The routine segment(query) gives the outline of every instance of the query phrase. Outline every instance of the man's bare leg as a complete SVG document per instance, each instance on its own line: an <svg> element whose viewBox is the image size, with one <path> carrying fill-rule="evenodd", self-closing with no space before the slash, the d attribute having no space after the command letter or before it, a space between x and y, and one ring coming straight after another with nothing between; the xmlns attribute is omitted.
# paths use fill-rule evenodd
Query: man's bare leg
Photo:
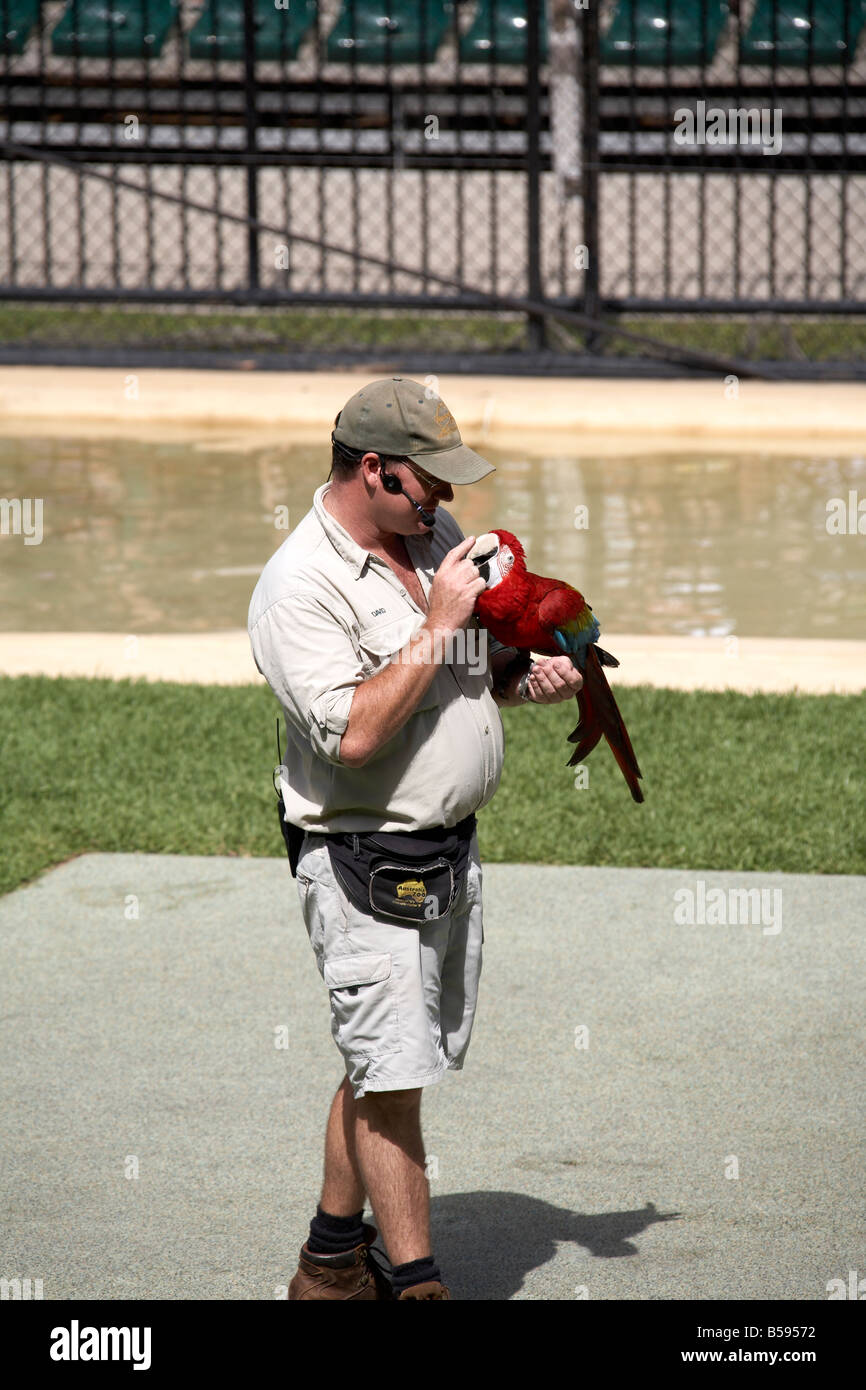
<svg viewBox="0 0 866 1390"><path fill-rule="evenodd" d="M326 1130L324 1179L320 1204L323 1210L331 1215L349 1217L363 1209L366 1191L357 1161L355 1143L355 1103L349 1078L345 1077L337 1091L332 1103Z"/></svg>
<svg viewBox="0 0 866 1390"><path fill-rule="evenodd" d="M429 1184L425 1170L425 1158L420 1119L420 1110L423 1087L400 1091L370 1092L355 1102L356 1116L355 1138L357 1159L390 1261L394 1266L431 1256L429 1204Z"/></svg>
<svg viewBox="0 0 866 1390"><path fill-rule="evenodd" d="M420 1121L421 1088L398 1091L370 1092L356 1102L347 1079L340 1087L332 1105L326 1141L326 1170L320 1206L333 1215L351 1215L364 1205L365 1188L390 1260L393 1266L430 1256L429 1191ZM348 1123L354 1111L354 1127Z"/></svg>

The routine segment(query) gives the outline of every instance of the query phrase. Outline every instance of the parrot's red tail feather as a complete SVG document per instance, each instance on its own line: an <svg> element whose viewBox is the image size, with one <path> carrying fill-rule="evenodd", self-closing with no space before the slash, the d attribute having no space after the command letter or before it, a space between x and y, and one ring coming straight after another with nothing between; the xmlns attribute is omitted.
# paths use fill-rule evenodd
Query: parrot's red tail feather
<svg viewBox="0 0 866 1390"><path fill-rule="evenodd" d="M601 737L602 732L599 726L592 734L581 740L568 762L567 766L576 766L595 748Z"/></svg>
<svg viewBox="0 0 866 1390"><path fill-rule="evenodd" d="M642 776L622 717L602 668L602 664L594 646L588 646L583 677L584 685L577 698L581 717L578 726L567 738L571 742L580 741L568 764L574 767L597 745L603 733L623 774L635 802L643 802L644 796L637 779Z"/></svg>

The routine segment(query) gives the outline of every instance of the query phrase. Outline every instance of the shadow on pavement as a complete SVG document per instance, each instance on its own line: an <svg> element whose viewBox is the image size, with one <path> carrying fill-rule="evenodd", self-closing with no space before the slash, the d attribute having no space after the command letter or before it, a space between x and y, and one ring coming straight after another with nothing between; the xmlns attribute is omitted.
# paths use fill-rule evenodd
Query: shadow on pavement
<svg viewBox="0 0 866 1390"><path fill-rule="evenodd" d="M654 1224L682 1218L682 1213L660 1213L651 1201L643 1209L594 1214L571 1211L523 1194L503 1191L485 1191L445 1195L431 1199L431 1224L436 1258L455 1297L461 1300L507 1300L520 1290L527 1273L548 1263L556 1253L557 1243L573 1242L598 1258L620 1258L641 1253L632 1239ZM574 1286L581 1286L578 1272Z"/></svg>

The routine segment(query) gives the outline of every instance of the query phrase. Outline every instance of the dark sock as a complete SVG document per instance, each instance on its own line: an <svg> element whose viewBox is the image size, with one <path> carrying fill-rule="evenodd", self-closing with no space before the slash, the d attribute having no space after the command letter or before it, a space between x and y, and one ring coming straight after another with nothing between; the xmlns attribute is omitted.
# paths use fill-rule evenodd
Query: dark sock
<svg viewBox="0 0 866 1390"><path fill-rule="evenodd" d="M429 1281L441 1281L441 1274L434 1257L429 1256L396 1266L393 1271L393 1291L396 1298L405 1290L413 1285Z"/></svg>
<svg viewBox="0 0 866 1390"><path fill-rule="evenodd" d="M321 1205L317 1205L317 1215L311 1222L307 1248L311 1253L326 1254L337 1254L350 1251L363 1242L364 1234L362 1221L363 1209L352 1216L346 1217L335 1216L323 1211Z"/></svg>

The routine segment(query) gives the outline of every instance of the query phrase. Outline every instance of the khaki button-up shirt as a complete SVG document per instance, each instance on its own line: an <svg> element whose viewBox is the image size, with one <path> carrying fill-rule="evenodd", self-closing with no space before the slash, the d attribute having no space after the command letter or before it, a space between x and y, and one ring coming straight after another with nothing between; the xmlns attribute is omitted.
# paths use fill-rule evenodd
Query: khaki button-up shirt
<svg viewBox="0 0 866 1390"><path fill-rule="evenodd" d="M387 562L363 549L322 505L329 482L316 489L312 508L265 565L250 602L248 628L254 660L283 706L287 743L280 779L288 820L310 831L331 832L418 829L453 825L486 804L495 793L501 776L504 747L502 720L492 694L491 655L502 646L472 622L445 650L446 658L407 722L362 768L350 768L341 761L340 748L356 686L381 670L423 624L425 617ZM431 533L404 538L425 598L442 557L464 537L453 517L440 504Z"/></svg>

